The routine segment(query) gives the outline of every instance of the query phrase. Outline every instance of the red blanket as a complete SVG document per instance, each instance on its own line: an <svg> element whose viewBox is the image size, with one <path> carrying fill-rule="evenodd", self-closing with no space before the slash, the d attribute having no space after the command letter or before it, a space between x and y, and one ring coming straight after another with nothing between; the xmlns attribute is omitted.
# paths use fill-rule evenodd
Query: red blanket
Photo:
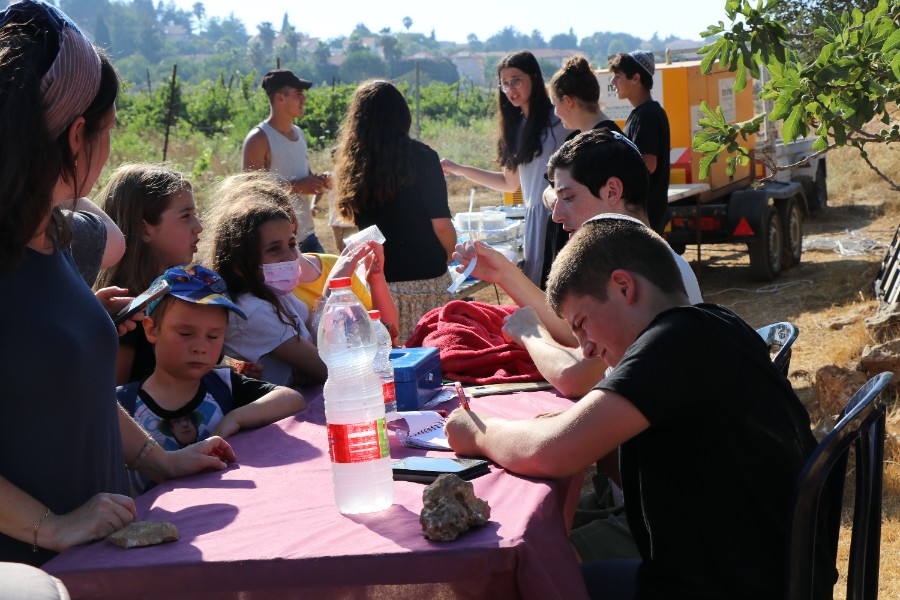
<svg viewBox="0 0 900 600"><path fill-rule="evenodd" d="M506 341L501 331L505 317L515 310L516 306L496 306L483 303L454 300L442 307L431 310L422 317L404 346L409 347L435 347L439 349L442 371L445 377L467 383L484 384L535 381L543 379L526 350L516 344Z"/></svg>

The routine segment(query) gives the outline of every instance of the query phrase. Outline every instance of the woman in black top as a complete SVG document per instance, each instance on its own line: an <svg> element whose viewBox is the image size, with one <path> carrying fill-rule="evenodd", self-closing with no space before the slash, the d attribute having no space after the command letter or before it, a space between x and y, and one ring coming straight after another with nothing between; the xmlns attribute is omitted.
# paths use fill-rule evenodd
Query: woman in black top
<svg viewBox="0 0 900 600"><path fill-rule="evenodd" d="M562 122L565 128L574 130L564 141L570 140L585 130L605 128L621 133L619 126L604 113L599 104L600 88L596 75L587 60L581 56L567 58L559 70L552 76L548 88L549 95L556 115ZM544 257L541 281L543 286L555 257L570 238L561 225L553 222L551 213L548 222L544 248ZM549 186L544 192L544 203L551 211L556 199L555 191Z"/></svg>
<svg viewBox="0 0 900 600"><path fill-rule="evenodd" d="M385 277L398 308L400 340L407 339L421 316L449 300L447 289L450 283L447 265L456 243L456 233L451 220L446 185L438 156L430 147L409 137L411 115L403 94L388 81L372 80L361 84L354 94L347 116L339 134L337 152L335 158L338 206L345 218L354 218L360 230L376 224L384 235Z"/></svg>

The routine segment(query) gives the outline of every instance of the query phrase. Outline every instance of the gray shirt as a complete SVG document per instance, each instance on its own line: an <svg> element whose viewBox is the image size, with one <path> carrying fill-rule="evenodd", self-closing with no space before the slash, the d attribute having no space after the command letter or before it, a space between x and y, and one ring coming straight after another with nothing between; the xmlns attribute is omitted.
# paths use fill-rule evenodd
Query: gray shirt
<svg viewBox="0 0 900 600"><path fill-rule="evenodd" d="M62 210L63 214L67 219L72 232L71 250L74 261L79 273L89 287L93 286L100 271L107 241L107 229L99 216L85 211L74 211Z"/></svg>

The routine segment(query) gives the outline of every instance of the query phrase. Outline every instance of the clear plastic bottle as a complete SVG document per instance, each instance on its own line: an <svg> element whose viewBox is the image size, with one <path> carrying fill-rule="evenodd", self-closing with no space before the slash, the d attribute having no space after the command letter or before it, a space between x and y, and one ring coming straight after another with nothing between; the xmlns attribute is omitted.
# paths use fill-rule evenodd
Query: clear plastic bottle
<svg viewBox="0 0 900 600"><path fill-rule="evenodd" d="M380 311L371 309L368 313L372 321L374 331L378 345L378 350L374 359L374 370L381 379L386 414L397 412L397 405L393 366L390 360L390 354L392 347L391 337L387 328L381 321Z"/></svg>
<svg viewBox="0 0 900 600"><path fill-rule="evenodd" d="M328 378L324 387L324 404L327 424L335 498L339 511L344 514L375 512L390 507L393 502L393 481L387 434L381 381L372 367L377 347L372 325L364 307L350 289L350 278L335 278L330 281L331 293L324 307L318 328L318 350L328 369Z"/></svg>

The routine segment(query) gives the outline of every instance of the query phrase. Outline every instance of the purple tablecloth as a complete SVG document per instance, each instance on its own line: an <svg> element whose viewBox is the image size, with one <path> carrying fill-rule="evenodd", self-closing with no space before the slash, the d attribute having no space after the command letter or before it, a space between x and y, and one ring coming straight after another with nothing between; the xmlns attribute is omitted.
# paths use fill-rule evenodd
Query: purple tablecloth
<svg viewBox="0 0 900 600"><path fill-rule="evenodd" d="M492 465L491 473L473 480L476 495L488 501L492 510L490 523L469 531L453 542L432 542L423 537L418 519L422 506L422 484L396 481L394 506L383 512L345 517L337 511L332 494L321 388L306 391L310 408L303 413L257 430L242 432L230 438L239 461L225 471L198 475L159 486L135 500L140 520L172 521L180 530L180 541L153 547L125 550L104 542L70 549L45 565L46 571L62 579L73 598L260 599L298 598L433 598L437 597L575 599L586 595L568 535L567 521L580 488L580 481L554 481L523 478ZM474 399L473 408L487 413L520 419L565 408L570 402L546 391ZM391 435L391 454L396 457L427 453L400 447Z"/></svg>

